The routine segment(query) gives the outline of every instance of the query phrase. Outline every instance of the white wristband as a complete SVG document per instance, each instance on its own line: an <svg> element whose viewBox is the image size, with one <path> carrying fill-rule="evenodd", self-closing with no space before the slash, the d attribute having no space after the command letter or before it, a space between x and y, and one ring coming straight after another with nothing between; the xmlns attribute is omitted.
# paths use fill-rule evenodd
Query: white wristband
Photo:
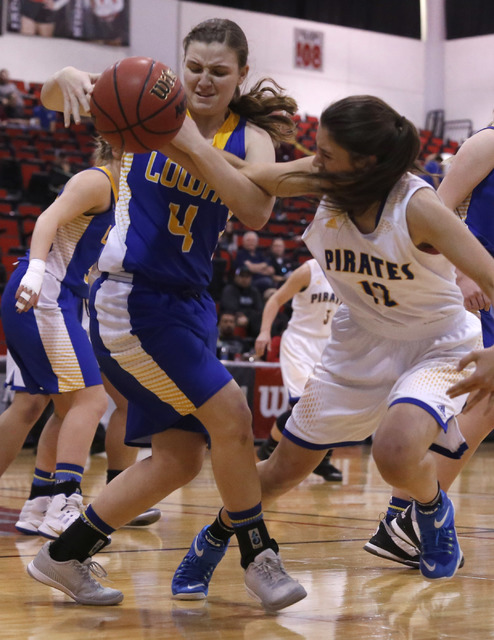
<svg viewBox="0 0 494 640"><path fill-rule="evenodd" d="M29 263L28 269L20 282L20 286L22 286L26 289L30 290L33 294L38 295L40 292L45 271L45 261L40 259L32 258Z"/></svg>

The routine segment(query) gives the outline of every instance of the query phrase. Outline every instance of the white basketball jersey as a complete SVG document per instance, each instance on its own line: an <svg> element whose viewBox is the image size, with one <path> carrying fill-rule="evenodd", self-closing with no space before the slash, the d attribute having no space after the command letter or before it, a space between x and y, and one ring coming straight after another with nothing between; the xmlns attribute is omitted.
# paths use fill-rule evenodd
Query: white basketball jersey
<svg viewBox="0 0 494 640"><path fill-rule="evenodd" d="M312 222L302 237L324 271L339 299L349 307L353 321L371 331L389 338L411 340L434 336L451 330L466 318L462 295L457 285L454 267L444 256L426 253L416 248L407 231L406 208L411 197L419 188L432 188L419 177L407 172L395 185L385 202L376 229L368 234L361 233L347 215L332 209L322 201Z"/></svg>
<svg viewBox="0 0 494 640"><path fill-rule="evenodd" d="M311 275L308 287L294 295L292 299L292 314L287 328L310 337L319 338L328 338L331 332L331 321L335 312L339 305L339 301L316 259L310 259L308 263Z"/></svg>

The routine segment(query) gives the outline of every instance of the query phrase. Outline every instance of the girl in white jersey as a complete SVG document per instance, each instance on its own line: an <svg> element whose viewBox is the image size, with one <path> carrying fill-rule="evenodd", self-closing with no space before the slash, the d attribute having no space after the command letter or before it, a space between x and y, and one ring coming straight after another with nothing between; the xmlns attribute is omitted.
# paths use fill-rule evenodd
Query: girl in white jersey
<svg viewBox="0 0 494 640"><path fill-rule="evenodd" d="M450 160L448 170L437 191L444 204L456 212L491 255L494 255L494 224L492 214L494 199L494 122L464 141L457 154ZM401 492L394 491L387 512L374 535L364 547L370 553L411 566L418 566L420 543L412 517L411 508L408 497ZM469 448L465 455L456 460L438 456L436 462L441 485L446 491L480 444L494 427L494 409L484 411L485 405L477 408L462 425L462 431ZM465 308L480 314L484 347L490 347L494 341L494 319L490 301L477 284L461 273L457 273L457 282L463 294Z"/></svg>
<svg viewBox="0 0 494 640"><path fill-rule="evenodd" d="M440 487L431 447L450 455L460 455L465 445L457 421L467 396L451 399L446 390L464 374L457 371L458 360L481 341L480 321L464 309L462 296L455 280L454 264L480 286L490 300L494 300L494 261L462 223L441 201L429 185L411 173L421 145L414 125L381 100L371 96L353 96L334 103L322 113L317 138L317 156L280 165L248 165L241 170L266 191L283 197L319 192L325 195L304 239L342 302L332 324L332 335L285 428L282 439L270 458L259 465L264 505L295 486L319 464L327 448L360 441L374 433L373 456L384 480L412 496L422 544L420 571L428 579L453 577L462 559L454 524L454 507Z"/></svg>
<svg viewBox="0 0 494 640"><path fill-rule="evenodd" d="M294 271L287 280L267 301L263 311L261 328L255 344L257 356L262 357L271 340L271 327L280 308L291 299L292 313L287 327L281 336L280 351L280 365L284 385L287 390L291 407L279 416L273 425L268 439L258 448L257 453L260 460L268 459L279 441L284 427L293 407L301 396L306 382L321 354L331 333L331 321L339 305L339 301L320 267L315 259L310 259ZM342 473L330 463L331 449L319 465L314 469L314 473L329 481L342 481Z"/></svg>

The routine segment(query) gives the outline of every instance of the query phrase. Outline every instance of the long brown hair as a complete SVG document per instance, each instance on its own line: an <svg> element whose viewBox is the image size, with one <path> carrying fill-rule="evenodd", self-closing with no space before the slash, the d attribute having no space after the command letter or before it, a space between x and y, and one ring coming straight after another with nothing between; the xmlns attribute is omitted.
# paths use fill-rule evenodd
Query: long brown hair
<svg viewBox="0 0 494 640"><path fill-rule="evenodd" d="M247 92L242 94L238 86L229 105L230 110L245 118L254 124L267 131L274 141L283 141L292 142L295 134L295 126L291 117L297 110L297 103L293 98L285 94L283 88L270 78L262 78ZM183 44L185 54L191 43L196 41L208 44L215 42L224 44L236 53L239 69L247 65L249 49L246 37L243 31L235 22L226 19L214 18L200 23L192 29L184 39Z"/></svg>
<svg viewBox="0 0 494 640"><path fill-rule="evenodd" d="M412 123L379 98L367 95L355 95L337 101L324 110L321 115L319 124L335 142L349 153L351 161L355 163L360 159L375 157L375 162L361 163L365 167L348 173L321 173L309 179L311 192L325 195L333 207L344 211L366 208L377 201L385 199L396 182L408 171L418 170L417 160L420 149L420 139L416 128Z"/></svg>

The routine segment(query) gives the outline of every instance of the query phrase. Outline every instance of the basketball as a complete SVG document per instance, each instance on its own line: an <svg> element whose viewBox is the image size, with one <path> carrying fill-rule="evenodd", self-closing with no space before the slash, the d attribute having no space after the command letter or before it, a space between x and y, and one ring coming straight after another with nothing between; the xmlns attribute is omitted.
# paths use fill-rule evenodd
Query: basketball
<svg viewBox="0 0 494 640"><path fill-rule="evenodd" d="M135 153L143 153L158 149L172 140L179 130L186 115L186 99L183 87L178 77L167 65L147 57L130 57L119 61L104 71L95 83L90 101L90 109L96 130L107 142L116 148Z"/></svg>

